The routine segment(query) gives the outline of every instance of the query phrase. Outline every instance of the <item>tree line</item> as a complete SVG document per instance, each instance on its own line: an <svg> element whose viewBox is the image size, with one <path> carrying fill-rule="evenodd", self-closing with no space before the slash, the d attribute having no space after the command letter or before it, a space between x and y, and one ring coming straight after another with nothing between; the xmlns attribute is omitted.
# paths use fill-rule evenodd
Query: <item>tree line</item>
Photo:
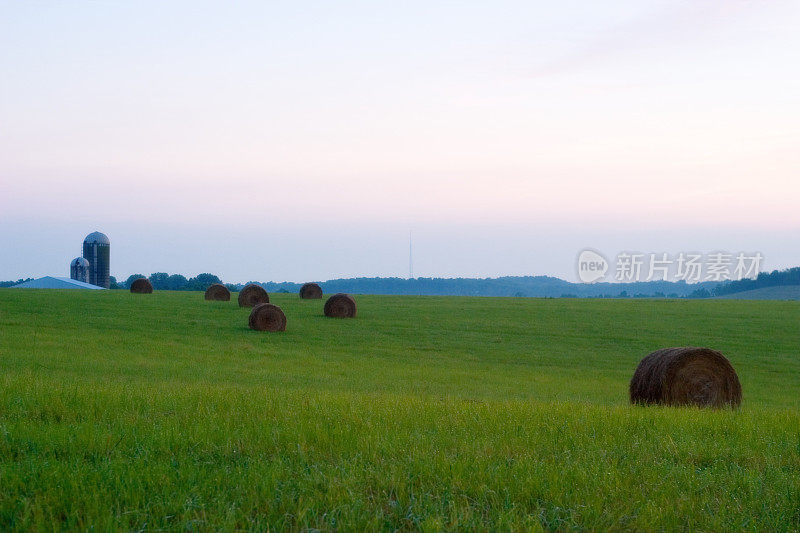
<svg viewBox="0 0 800 533"><path fill-rule="evenodd" d="M625 283L600 283L590 284L574 283L548 276L514 276L494 278L356 278L330 280L318 283L326 293L347 292L357 294L440 295L563 297L638 298L704 298L729 294L766 287L786 285L800 285L800 266L784 270L760 273L757 278L723 282L703 282L692 284L684 282L657 281ZM213 283L223 283L216 275L205 273L189 279L179 274L153 273L148 277L155 290L204 290ZM270 292L297 292L303 283L291 282L264 282L250 281L263 287ZM239 291L245 284L224 284L232 291ZM126 289L134 279L145 276L137 274L129 277L123 285Z"/></svg>
<svg viewBox="0 0 800 533"><path fill-rule="evenodd" d="M573 283L557 278L546 276L528 276L489 278L355 278L330 280L319 283L325 293L345 292L357 294L439 295L509 296L526 297L591 297L620 298L633 297L706 298L773 286L800 285L800 266L784 270L760 273L757 278L723 282L705 282L690 284L683 282L658 281L627 283L601 283L589 284ZM189 278L183 275L158 272L150 275L134 274L121 283L111 276L110 289L128 289L135 279L147 277L155 290L190 291L205 291L211 284L223 282L217 275L205 273ZM252 282L262 286L269 292L297 292L302 284L291 282ZM0 281L0 287L10 287L33 278L14 281ZM240 290L245 284L223 284L233 292Z"/></svg>
<svg viewBox="0 0 800 533"><path fill-rule="evenodd" d="M111 288L129 289L133 281L140 278L147 278L150 282L155 290L190 291L205 291L211 284L223 284L218 276L208 273L201 273L194 277L188 278L180 274L170 274L162 272L157 272L147 276L140 274L134 274L128 277L126 281L119 283L112 279L112 284ZM230 284L225 285L232 290L238 290L238 285Z"/></svg>
<svg viewBox="0 0 800 533"><path fill-rule="evenodd" d="M800 267L794 267L783 270L774 270L770 273L762 272L754 279L746 279L724 282L711 289L692 297L700 297L719 296L775 286L783 286L800 285Z"/></svg>

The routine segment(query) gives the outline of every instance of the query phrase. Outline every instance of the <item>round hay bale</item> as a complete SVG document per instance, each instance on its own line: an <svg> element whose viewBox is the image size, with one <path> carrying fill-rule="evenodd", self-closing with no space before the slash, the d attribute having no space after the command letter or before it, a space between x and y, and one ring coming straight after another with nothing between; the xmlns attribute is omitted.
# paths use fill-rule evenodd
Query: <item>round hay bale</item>
<svg viewBox="0 0 800 533"><path fill-rule="evenodd" d="M252 307L260 303L269 303L269 297L267 291L259 285L253 284L248 284L239 292L238 301L240 307Z"/></svg>
<svg viewBox="0 0 800 533"><path fill-rule="evenodd" d="M323 295L323 291L319 285L315 283L305 283L301 288L299 294L301 299L321 299Z"/></svg>
<svg viewBox="0 0 800 533"><path fill-rule="evenodd" d="M249 317L249 327L254 330L275 332L276 331L285 331L287 322L286 317L281 308L273 304L267 303L261 303L254 306Z"/></svg>
<svg viewBox="0 0 800 533"><path fill-rule="evenodd" d="M228 288L221 284L211 284L206 291L204 296L205 300L212 301L230 301L231 296L230 292Z"/></svg>
<svg viewBox="0 0 800 533"><path fill-rule="evenodd" d="M692 405L703 407L736 407L740 405L742 396L741 384L735 371L730 363L722 353L707 348L689 347L677 347L658 350L649 354L639 364L630 382L629 391L631 403L642 404L660 404L674 406Z"/></svg>
<svg viewBox="0 0 800 533"><path fill-rule="evenodd" d="M324 314L329 317L338 318L354 318L356 315L356 303L352 296L344 293L339 293L330 297L326 302L324 306Z"/></svg>
<svg viewBox="0 0 800 533"><path fill-rule="evenodd" d="M130 290L131 293L142 294L150 294L154 291L151 282L146 278L138 278L131 283Z"/></svg>

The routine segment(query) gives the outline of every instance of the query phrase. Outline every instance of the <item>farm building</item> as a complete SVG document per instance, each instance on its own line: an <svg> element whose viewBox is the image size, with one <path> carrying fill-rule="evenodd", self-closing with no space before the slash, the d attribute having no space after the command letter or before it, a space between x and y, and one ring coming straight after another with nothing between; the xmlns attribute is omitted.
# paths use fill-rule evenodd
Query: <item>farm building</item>
<svg viewBox="0 0 800 533"><path fill-rule="evenodd" d="M44 276L44 277L18 284L11 287L12 288L50 289L77 289L104 290L104 288L91 284L68 278L62 277Z"/></svg>

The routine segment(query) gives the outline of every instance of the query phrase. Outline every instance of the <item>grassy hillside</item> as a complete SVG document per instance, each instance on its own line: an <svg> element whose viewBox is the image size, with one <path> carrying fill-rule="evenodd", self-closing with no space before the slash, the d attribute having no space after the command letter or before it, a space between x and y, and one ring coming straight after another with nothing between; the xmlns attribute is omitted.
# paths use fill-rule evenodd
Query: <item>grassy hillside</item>
<svg viewBox="0 0 800 533"><path fill-rule="evenodd" d="M0 529L199 529L270 528L371 529L582 529L797 530L800 526L800 334L800 304L794 302L531 299L359 296L356 320L335 320L322 317L322 301L301 301L294 295L272 295L288 316L288 330L278 335L248 331L247 312L233 303L205 302L200 293L131 294L115 291L41 291L4 289L0 299ZM738 372L744 388L744 407L732 413L627 406L627 383L639 359L657 347L703 344L725 352Z"/></svg>
<svg viewBox="0 0 800 533"><path fill-rule="evenodd" d="M727 299L760 300L800 300L800 285L790 285L788 286L777 286L751 290L721 296L718 298Z"/></svg>

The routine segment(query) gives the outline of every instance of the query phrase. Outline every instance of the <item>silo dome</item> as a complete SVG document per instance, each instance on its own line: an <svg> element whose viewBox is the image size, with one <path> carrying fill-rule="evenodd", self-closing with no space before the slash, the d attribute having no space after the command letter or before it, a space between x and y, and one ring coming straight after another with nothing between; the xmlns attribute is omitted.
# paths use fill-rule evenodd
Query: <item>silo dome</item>
<svg viewBox="0 0 800 533"><path fill-rule="evenodd" d="M110 241L108 237L104 234L96 231L89 234L84 240L84 244L91 244L110 245Z"/></svg>
<svg viewBox="0 0 800 533"><path fill-rule="evenodd" d="M73 268L77 267L88 268L89 266L89 261L86 259L82 257L78 257L74 259L73 259L70 265Z"/></svg>

